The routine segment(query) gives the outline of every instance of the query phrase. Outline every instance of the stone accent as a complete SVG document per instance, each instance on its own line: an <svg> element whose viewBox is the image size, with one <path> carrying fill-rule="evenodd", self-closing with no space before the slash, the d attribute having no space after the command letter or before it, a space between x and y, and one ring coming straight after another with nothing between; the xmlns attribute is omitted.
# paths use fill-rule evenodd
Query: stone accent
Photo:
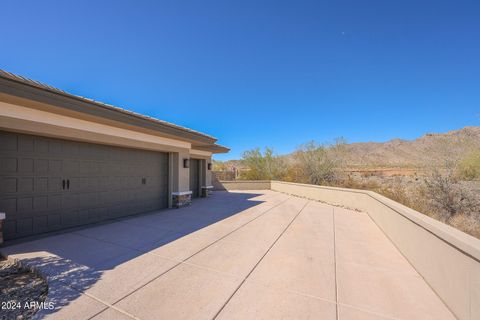
<svg viewBox="0 0 480 320"><path fill-rule="evenodd" d="M191 191L188 191L184 192L173 192L172 195L172 206L175 208L179 208L191 205L191 199L192 193Z"/></svg>
<svg viewBox="0 0 480 320"><path fill-rule="evenodd" d="M213 186L202 186L201 189L201 197L208 197L212 194L213 188Z"/></svg>
<svg viewBox="0 0 480 320"><path fill-rule="evenodd" d="M4 242L3 239L3 226L5 218L5 213L0 212L0 245Z"/></svg>

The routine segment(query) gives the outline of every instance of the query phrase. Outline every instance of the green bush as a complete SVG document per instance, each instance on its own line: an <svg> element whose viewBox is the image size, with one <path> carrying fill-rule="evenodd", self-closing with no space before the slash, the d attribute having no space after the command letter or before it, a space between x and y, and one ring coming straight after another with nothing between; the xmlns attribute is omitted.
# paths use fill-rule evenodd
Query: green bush
<svg viewBox="0 0 480 320"><path fill-rule="evenodd" d="M335 143L330 145L320 145L312 141L299 147L295 153L295 158L302 177L301 178L302 182L319 185L336 183L339 179L342 166L343 168L343 156L345 152L345 139L337 139Z"/></svg>
<svg viewBox="0 0 480 320"><path fill-rule="evenodd" d="M266 147L263 155L259 148L247 151L243 153L242 161L246 168L246 170L242 171L241 178L247 180L281 180L284 178L287 168L282 157L276 156L274 154L273 149Z"/></svg>

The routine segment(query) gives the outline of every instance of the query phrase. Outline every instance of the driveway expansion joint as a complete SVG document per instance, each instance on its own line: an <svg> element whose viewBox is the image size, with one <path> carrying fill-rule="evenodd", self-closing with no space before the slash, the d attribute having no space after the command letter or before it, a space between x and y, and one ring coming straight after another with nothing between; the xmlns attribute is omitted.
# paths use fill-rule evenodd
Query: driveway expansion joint
<svg viewBox="0 0 480 320"><path fill-rule="evenodd" d="M308 199L303 206L299 211L282 231L279 235L269 247L267 250L248 273L237 287L227 300L218 311L212 319L213 320L217 318L242 286L246 281L252 273L265 257L275 245L282 236L297 218L304 209L310 202Z"/></svg>

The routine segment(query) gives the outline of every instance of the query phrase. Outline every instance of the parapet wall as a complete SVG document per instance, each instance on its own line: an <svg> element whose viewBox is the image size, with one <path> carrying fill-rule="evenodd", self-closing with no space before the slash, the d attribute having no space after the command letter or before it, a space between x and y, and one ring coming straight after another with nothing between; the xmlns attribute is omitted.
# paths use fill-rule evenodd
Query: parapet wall
<svg viewBox="0 0 480 320"><path fill-rule="evenodd" d="M480 319L480 240L470 236L458 230L389 199L374 192L361 190L328 187L275 181L270 181L272 190L360 210L366 212L451 310L458 319L465 320Z"/></svg>
<svg viewBox="0 0 480 320"><path fill-rule="evenodd" d="M271 190L271 180L262 180L250 181L246 180L226 181L219 181L214 179L213 182L214 190Z"/></svg>

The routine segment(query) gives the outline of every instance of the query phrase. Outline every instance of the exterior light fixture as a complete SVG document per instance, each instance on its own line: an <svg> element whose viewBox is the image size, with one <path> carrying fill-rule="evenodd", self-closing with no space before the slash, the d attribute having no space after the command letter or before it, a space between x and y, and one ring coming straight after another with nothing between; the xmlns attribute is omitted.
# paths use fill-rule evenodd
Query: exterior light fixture
<svg viewBox="0 0 480 320"><path fill-rule="evenodd" d="M210 170L212 170L212 163L208 163L207 165L207 169Z"/></svg>
<svg viewBox="0 0 480 320"><path fill-rule="evenodd" d="M185 168L189 168L190 159L186 158L184 159L183 160L183 167Z"/></svg>

